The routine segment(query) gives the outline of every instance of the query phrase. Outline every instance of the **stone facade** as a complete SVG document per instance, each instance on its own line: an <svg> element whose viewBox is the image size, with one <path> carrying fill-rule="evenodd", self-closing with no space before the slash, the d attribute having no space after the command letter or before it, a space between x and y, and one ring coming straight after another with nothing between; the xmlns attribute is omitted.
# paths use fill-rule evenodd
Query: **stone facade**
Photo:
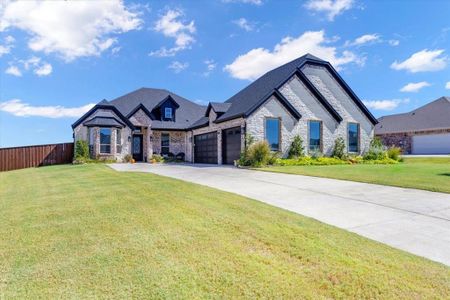
<svg viewBox="0 0 450 300"><path fill-rule="evenodd" d="M283 95L295 108L302 116L298 122L274 96L269 99L251 115L246 120L247 128L247 132L253 136L256 140L263 140L265 137L265 124L264 122L267 117L281 118L281 152L283 157L287 156L291 144L294 137L298 135L303 139L305 150L309 148L308 131L308 121L313 120L322 121L322 152L326 155L331 155L334 147L335 140L340 136L347 142L347 129L349 123L358 123L360 128L359 147L359 153L363 153L368 150L370 142L373 137L373 125L354 103L352 99L346 94L335 80L331 76L325 68L318 70L304 70L308 77L335 109L343 118L343 122L339 123L334 119L296 76L292 78L281 87L280 91Z"/></svg>
<svg viewBox="0 0 450 300"><path fill-rule="evenodd" d="M131 143L128 138L131 136L131 129L127 127L120 129L121 136L117 137L116 130L111 130L111 153L107 154L100 153L100 127L87 127L81 124L74 128L74 141L83 140L88 141L89 145L92 146L92 158L100 158L115 159L118 161L123 161L124 157L131 152ZM86 121L87 121L97 116L102 116L106 115L109 116L110 111L109 109L107 115L106 110L100 109L92 114ZM120 139L120 154L117 149L116 143L118 137ZM91 137L88 135L91 134Z"/></svg>
<svg viewBox="0 0 450 300"><path fill-rule="evenodd" d="M404 154L412 154L412 140L413 136L421 135L440 134L450 133L450 128L446 129L440 129L434 130L418 131L404 132L394 133L378 134L375 136L379 137L385 146L391 147L393 146L401 148Z"/></svg>

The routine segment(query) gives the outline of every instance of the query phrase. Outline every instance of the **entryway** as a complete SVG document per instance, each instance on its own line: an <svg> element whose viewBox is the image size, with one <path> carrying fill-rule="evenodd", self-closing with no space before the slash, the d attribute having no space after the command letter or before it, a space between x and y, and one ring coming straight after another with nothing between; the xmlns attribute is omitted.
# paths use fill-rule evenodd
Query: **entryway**
<svg viewBox="0 0 450 300"><path fill-rule="evenodd" d="M136 161L143 161L143 135L133 135L132 140L132 149L133 159Z"/></svg>

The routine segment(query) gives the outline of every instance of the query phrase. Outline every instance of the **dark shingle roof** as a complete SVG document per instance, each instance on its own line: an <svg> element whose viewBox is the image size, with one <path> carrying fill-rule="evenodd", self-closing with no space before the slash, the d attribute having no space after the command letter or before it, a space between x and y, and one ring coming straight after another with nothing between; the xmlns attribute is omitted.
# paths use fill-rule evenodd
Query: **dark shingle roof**
<svg viewBox="0 0 450 300"><path fill-rule="evenodd" d="M161 121L155 120L152 124L152 128L165 129L185 129L189 127L204 115L206 107L194 103L178 95L164 89L142 88L115 99L108 102L108 104L116 107L125 117L139 105L141 104L150 112L169 96L180 106L176 111L176 118L175 122L171 121Z"/></svg>
<svg viewBox="0 0 450 300"><path fill-rule="evenodd" d="M211 106L216 113L223 113L227 111L230 108L231 104L232 103L226 103L210 102Z"/></svg>
<svg viewBox="0 0 450 300"><path fill-rule="evenodd" d="M234 118L244 114L257 104L262 99L272 92L276 87L290 76L300 65L308 59L311 59L319 61L324 61L310 54L307 54L281 66L266 73L258 79L224 102L227 103L231 103L230 107L222 116L218 118L218 121Z"/></svg>
<svg viewBox="0 0 450 300"><path fill-rule="evenodd" d="M83 123L84 126L89 126L87 127L94 126L100 126L117 127L122 128L126 125L114 117L103 117L97 116Z"/></svg>
<svg viewBox="0 0 450 300"><path fill-rule="evenodd" d="M380 134L404 132L440 129L450 128L450 97L441 97L434 101L427 104L408 113L397 114L388 116L384 116L378 119L379 123L375 127L375 134Z"/></svg>

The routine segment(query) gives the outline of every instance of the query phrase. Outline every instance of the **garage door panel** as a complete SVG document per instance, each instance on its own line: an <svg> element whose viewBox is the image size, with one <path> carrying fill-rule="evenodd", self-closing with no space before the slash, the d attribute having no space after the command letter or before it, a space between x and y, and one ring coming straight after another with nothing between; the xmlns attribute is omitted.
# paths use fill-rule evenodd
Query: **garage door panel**
<svg viewBox="0 0 450 300"><path fill-rule="evenodd" d="M223 164L233 164L235 160L239 160L241 149L241 127L234 127L236 128L231 128L223 131Z"/></svg>
<svg viewBox="0 0 450 300"><path fill-rule="evenodd" d="M412 137L412 154L450 154L450 133L446 134L439 134L421 135L417 135Z"/></svg>
<svg viewBox="0 0 450 300"><path fill-rule="evenodd" d="M202 163L217 164L217 132L209 133L194 136L194 163Z"/></svg>

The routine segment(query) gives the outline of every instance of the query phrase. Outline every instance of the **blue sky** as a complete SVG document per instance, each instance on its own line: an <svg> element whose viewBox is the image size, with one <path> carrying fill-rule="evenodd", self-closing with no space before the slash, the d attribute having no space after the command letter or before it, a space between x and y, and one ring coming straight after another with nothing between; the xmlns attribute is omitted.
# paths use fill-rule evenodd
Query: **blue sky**
<svg viewBox="0 0 450 300"><path fill-rule="evenodd" d="M253 0L210 0L206 1L151 1L39 2L29 1L15 2L3 1L0 5L0 147L72 141L71 124L92 105L104 99L110 100L141 87L165 88L204 105L209 101L224 101L268 70L309 52L331 62L347 82L377 117L411 110L444 95L450 95L449 55L450 51L450 1L401 1L325 0L297 1Z"/></svg>

